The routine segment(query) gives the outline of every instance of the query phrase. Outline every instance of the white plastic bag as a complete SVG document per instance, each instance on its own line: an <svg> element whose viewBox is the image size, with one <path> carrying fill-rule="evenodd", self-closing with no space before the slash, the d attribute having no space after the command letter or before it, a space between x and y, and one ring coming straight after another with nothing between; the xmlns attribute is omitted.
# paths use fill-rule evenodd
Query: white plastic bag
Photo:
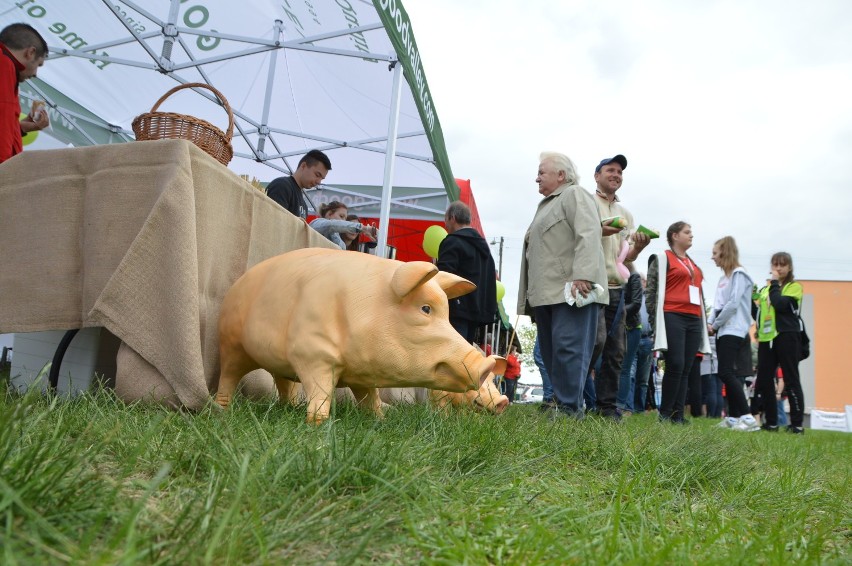
<svg viewBox="0 0 852 566"><path fill-rule="evenodd" d="M604 297L605 290L598 284L594 284L591 290L585 298L578 291L576 299L572 294L573 281L570 281L565 284L564 294L566 303L572 306L576 304L577 307L583 307L589 304L594 303L600 298Z"/></svg>

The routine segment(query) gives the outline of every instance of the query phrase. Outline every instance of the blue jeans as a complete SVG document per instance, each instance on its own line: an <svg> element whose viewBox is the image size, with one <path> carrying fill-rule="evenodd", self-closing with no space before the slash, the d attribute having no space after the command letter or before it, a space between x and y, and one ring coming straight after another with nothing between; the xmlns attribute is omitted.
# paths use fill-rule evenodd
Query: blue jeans
<svg viewBox="0 0 852 566"><path fill-rule="evenodd" d="M634 411L635 384L636 370L635 362L641 336L641 328L637 327L626 331L626 346L619 379L619 383L617 392L616 405L619 410Z"/></svg>
<svg viewBox="0 0 852 566"><path fill-rule="evenodd" d="M720 418L724 407L724 398L722 395L722 383L715 372L710 374L702 374L702 402L707 408L707 417Z"/></svg>
<svg viewBox="0 0 852 566"><path fill-rule="evenodd" d="M777 407L778 417L777 421L779 426L785 426L789 424L788 421L786 411L785 413L784 400L780 398L777 402Z"/></svg>
<svg viewBox="0 0 852 566"><path fill-rule="evenodd" d="M542 357L553 387L557 408L562 412L570 414L579 414L582 407L582 394L595 343L599 309L593 305L581 308L563 303L534 307Z"/></svg>
<svg viewBox="0 0 852 566"><path fill-rule="evenodd" d="M647 400L648 383L651 378L651 366L653 359L652 349L654 340L650 337L640 337L639 345L637 349L636 359L633 365L635 388L634 412L644 412Z"/></svg>
<svg viewBox="0 0 852 566"><path fill-rule="evenodd" d="M540 341L537 333L533 354L534 360L538 368L542 380L543 390L543 402L548 403L553 402L553 389L551 381L543 360L541 352Z"/></svg>
<svg viewBox="0 0 852 566"><path fill-rule="evenodd" d="M592 378L592 372L588 373L584 387L583 395L586 412L597 412L597 395L595 383L595 379ZM600 357L598 357L593 367L595 378L600 371L601 363ZM603 312L602 309L599 316L603 316Z"/></svg>

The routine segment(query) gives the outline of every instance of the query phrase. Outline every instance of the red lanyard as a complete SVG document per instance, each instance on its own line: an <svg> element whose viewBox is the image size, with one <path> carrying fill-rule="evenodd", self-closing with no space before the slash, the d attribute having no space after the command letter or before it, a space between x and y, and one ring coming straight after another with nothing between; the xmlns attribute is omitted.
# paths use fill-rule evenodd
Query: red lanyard
<svg viewBox="0 0 852 566"><path fill-rule="evenodd" d="M679 256L673 252L672 252L675 257L678 261L682 265L686 268L689 273L690 278L693 285L695 284L695 280L694 273L693 269L688 264L683 262ZM687 256L687 262L692 263L692 262Z"/></svg>

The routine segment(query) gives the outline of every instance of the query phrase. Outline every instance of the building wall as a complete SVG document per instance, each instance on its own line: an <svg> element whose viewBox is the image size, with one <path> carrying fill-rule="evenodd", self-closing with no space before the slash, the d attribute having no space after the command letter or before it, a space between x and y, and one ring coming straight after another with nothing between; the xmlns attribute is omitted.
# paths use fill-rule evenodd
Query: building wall
<svg viewBox="0 0 852 566"><path fill-rule="evenodd" d="M845 405L852 405L852 323L852 281L810 281L802 280L805 296L802 313L811 342L811 357L800 364L800 369L807 410L814 409L843 412Z"/></svg>

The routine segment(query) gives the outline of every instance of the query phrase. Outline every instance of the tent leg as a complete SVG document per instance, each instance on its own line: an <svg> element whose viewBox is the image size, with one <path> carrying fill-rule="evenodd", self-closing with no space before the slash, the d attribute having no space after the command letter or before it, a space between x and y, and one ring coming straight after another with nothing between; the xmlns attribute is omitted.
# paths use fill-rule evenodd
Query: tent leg
<svg viewBox="0 0 852 566"><path fill-rule="evenodd" d="M395 61L391 64L394 73L393 88L389 121L384 174L379 224L380 228L376 253L380 257L386 257L387 253L388 233L391 195L392 189L399 122L400 103L402 88L402 66L399 61Z"/></svg>

